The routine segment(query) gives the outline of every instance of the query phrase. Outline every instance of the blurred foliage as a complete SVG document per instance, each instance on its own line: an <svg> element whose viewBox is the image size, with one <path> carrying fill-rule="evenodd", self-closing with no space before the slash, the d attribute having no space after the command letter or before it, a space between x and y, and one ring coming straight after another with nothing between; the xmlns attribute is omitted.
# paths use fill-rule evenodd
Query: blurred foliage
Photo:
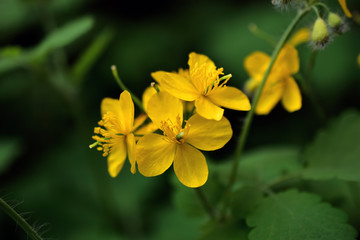
<svg viewBox="0 0 360 240"><path fill-rule="evenodd" d="M239 166L239 173L224 225L209 220L194 191L181 186L170 169L167 174L154 178L146 178L137 173L132 176L128 162L118 177L113 179L107 173L106 159L96 152L88 149L93 129L100 117L100 100L105 97L118 98L120 91L111 75L110 66L115 64L124 83L139 97L152 80L149 73L159 70L173 71L186 66L187 54L192 51L206 54L227 73L234 75L229 84L241 88L248 77L243 66L243 59L253 51L259 50L271 54L273 46L251 34L247 27L253 22L262 30L278 39L295 12L275 10L269 1L261 0L244 3L237 1L163 1L120 3L115 1L53 0L0 0L0 99L2 131L0 137L0 195L6 200L46 237L72 240L97 239L248 239L264 239L269 223L298 223L311 227L311 221L301 217L294 221L284 209L279 209L275 199L292 203L286 206L296 214L312 214L319 209L324 210L315 224L341 225L345 230L339 233L337 239L354 239L355 234L350 225L345 224L345 212L349 217L349 223L360 230L359 187L359 140L359 111L360 70L355 60L360 51L360 27L349 18L350 31L334 39L325 50L317 52L314 66L309 66L313 50L307 45L300 46L301 72L311 86L330 119L334 119L329 125L317 119L309 100L304 96L302 111L290 114L277 106L270 115L256 117L251 129L248 144ZM211 204L221 201L221 191L226 187L233 150L244 119L244 113L226 110L225 114L232 123L234 137L224 149L207 155L210 172L209 181L203 188ZM8 217L0 212L0 239L27 239L26 235ZM301 189L277 193L273 196L262 192L267 186L281 191L288 187ZM310 13L298 27L311 26L316 16ZM347 0L350 9L360 9L357 0ZM332 10L340 11L337 1L327 1ZM270 210L283 212L279 221ZM326 168L317 165L326 161ZM308 239L299 233L298 239Z"/></svg>

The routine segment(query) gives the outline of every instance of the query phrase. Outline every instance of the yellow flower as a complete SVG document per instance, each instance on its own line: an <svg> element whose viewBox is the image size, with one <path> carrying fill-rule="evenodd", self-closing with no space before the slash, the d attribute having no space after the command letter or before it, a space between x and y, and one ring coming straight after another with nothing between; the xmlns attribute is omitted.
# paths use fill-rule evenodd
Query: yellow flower
<svg viewBox="0 0 360 240"><path fill-rule="evenodd" d="M208 151L216 150L221 148L229 141L232 136L232 130L229 121L224 117L218 121L206 119L197 114L193 115L183 126L183 105L181 101L163 90L157 94L153 95L148 104L148 114L152 121L163 131L163 135L154 133L146 135L139 140L136 147L136 160L138 167L140 173L148 177L160 175L164 172L173 164L175 173L181 183L186 186L194 188L202 186L207 181L208 175L208 169L205 157L198 149Z"/></svg>
<svg viewBox="0 0 360 240"><path fill-rule="evenodd" d="M295 47L301 44L309 41L310 39L311 32L309 28L303 27L305 28L300 28L300 29L296 31L289 41L287 43Z"/></svg>
<svg viewBox="0 0 360 240"><path fill-rule="evenodd" d="M278 57L274 64L263 89L256 107L255 112L262 115L268 114L281 99L282 104L287 111L292 112L300 109L302 104L301 94L298 86L294 79L291 75L297 73L299 69L299 60L297 51L292 45L286 44L280 52ZM264 74L269 65L271 58L266 54L262 52L254 52L245 59L244 65L251 78L246 84L245 89L249 92L253 92L259 85L262 80Z"/></svg>
<svg viewBox="0 0 360 240"><path fill-rule="evenodd" d="M236 88L225 86L231 75L220 80L219 75L223 75L223 68L217 69L214 63L206 56L192 52L189 55L189 59L188 63L189 67L189 72L175 73L160 71L152 73L152 77L160 84L163 90L182 100L189 101L195 101L196 112L206 119L213 119L218 121L222 118L224 110L220 106L236 110L248 111L251 107L250 103L246 95Z"/></svg>
<svg viewBox="0 0 360 240"><path fill-rule="evenodd" d="M109 173L112 177L116 177L122 168L125 162L126 156L128 156L129 161L131 164L131 171L134 175L136 171L135 158L135 138L133 132L146 120L147 116L145 115L140 115L134 123L134 105L130 93L124 90L121 94L119 99L105 98L101 104L101 110L102 120L98 123L100 127L97 127L93 130L96 135L92 138L97 141L99 151L103 151L103 157L107 156Z"/></svg>
<svg viewBox="0 0 360 240"><path fill-rule="evenodd" d="M360 53L357 58L357 62L359 67L360 67Z"/></svg>
<svg viewBox="0 0 360 240"><path fill-rule="evenodd" d="M346 0L338 0L338 1L342 8L346 16L350 18L352 17L352 15L348 8L347 7Z"/></svg>

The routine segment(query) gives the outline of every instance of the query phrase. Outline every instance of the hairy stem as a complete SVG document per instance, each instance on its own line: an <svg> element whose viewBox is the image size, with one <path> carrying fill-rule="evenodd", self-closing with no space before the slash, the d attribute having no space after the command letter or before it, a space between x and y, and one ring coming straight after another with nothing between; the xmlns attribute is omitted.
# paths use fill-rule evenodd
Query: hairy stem
<svg viewBox="0 0 360 240"><path fill-rule="evenodd" d="M35 240L42 240L42 239L39 234L35 231L33 227L28 224L24 218L20 215L9 205L1 198L0 199L0 209L1 209L15 221L26 233L30 239Z"/></svg>
<svg viewBox="0 0 360 240"><path fill-rule="evenodd" d="M228 184L224 193L222 202L224 208L229 197L232 188L236 179L237 173L240 157L244 148L248 135L258 101L259 101L261 93L265 85L267 79L280 51L286 42L286 41L297 24L301 19L311 8L306 8L299 12L296 16L291 22L283 34L276 46L272 54L270 63L256 92L254 96L251 110L247 113L246 117L235 151L231 172L229 178Z"/></svg>

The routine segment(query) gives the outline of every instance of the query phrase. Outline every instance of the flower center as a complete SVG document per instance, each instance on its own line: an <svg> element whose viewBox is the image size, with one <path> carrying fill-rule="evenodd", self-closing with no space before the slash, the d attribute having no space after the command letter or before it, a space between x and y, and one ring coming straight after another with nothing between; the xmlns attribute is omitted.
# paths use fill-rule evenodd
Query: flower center
<svg viewBox="0 0 360 240"><path fill-rule="evenodd" d="M94 144L90 145L90 148L97 146L97 150L102 151L103 151L103 156L106 157L111 151L113 146L120 142L124 140L124 135L126 135L121 128L119 119L116 115L111 112L107 112L98 123L99 127L95 127L94 130L95 135L92 138L96 141Z"/></svg>
<svg viewBox="0 0 360 240"><path fill-rule="evenodd" d="M161 125L160 129L163 131L165 138L166 136L165 140L176 143L181 144L184 142L184 136L185 138L189 130L190 125L189 124L184 127L186 128L182 128L182 123L179 116L177 116L176 119L175 123L173 122L169 119L165 121L161 121Z"/></svg>

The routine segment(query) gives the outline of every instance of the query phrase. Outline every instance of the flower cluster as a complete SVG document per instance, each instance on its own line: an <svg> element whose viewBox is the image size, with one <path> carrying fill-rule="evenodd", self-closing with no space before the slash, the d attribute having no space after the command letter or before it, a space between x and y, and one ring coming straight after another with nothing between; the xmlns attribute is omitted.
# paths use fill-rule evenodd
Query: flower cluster
<svg viewBox="0 0 360 240"><path fill-rule="evenodd" d="M143 106L146 113L134 119L134 105L130 94L127 90L122 92L119 99L106 98L102 101L101 108L102 120L98 123L99 127L95 128L93 138L96 142L91 147L97 146L98 151L103 151L103 156L108 156L108 171L112 177L116 177L123 166L127 155L131 165L131 172L136 173L136 167L142 175L149 177L163 174L172 164L176 175L182 184L192 188L201 187L208 179L208 169L205 157L201 151L213 151L221 148L232 138L232 129L230 123L223 115L224 111L221 107L245 111L250 110L251 106L247 96L241 90L226 85L232 74L223 76L223 68L216 68L215 64L205 55L190 52L188 63L190 68L186 70L180 69L177 73L161 71L152 73L152 77L157 81L156 85L145 90L143 96Z"/></svg>

